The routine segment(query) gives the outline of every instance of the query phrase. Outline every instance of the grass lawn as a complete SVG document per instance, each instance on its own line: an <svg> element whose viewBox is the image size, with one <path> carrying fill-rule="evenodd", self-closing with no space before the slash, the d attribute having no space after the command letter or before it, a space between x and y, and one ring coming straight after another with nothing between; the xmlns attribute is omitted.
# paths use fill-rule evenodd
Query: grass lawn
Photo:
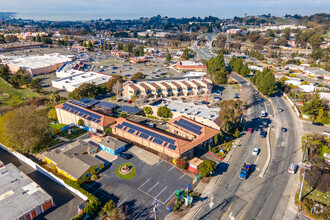
<svg viewBox="0 0 330 220"><path fill-rule="evenodd" d="M50 128L51 127L56 130L61 128L67 125L63 124L50 124Z"/></svg>
<svg viewBox="0 0 330 220"><path fill-rule="evenodd" d="M69 134L68 130L62 132L58 134L58 135L68 139L73 140L73 139L82 135L86 133L87 133L87 131L77 127L75 127L73 128L75 132L71 132L71 134Z"/></svg>
<svg viewBox="0 0 330 220"><path fill-rule="evenodd" d="M17 89L13 88L10 84L5 81L4 79L0 78L0 101L4 102L7 106L8 105L12 102L18 102L16 103L22 102L24 98L27 99L39 96L38 94L34 92L30 89Z"/></svg>
<svg viewBox="0 0 330 220"><path fill-rule="evenodd" d="M303 198L306 194L307 195L306 198L314 200L315 202L319 202L324 204L328 206L330 205L330 200L327 198L330 197L330 192L324 193L320 192L318 189L314 189L310 186L309 186L307 182L305 180L304 184L302 196Z"/></svg>
<svg viewBox="0 0 330 220"><path fill-rule="evenodd" d="M136 174L136 173L135 169L133 165L129 163L125 163L119 166L118 167L116 170L116 175L121 178L124 179L129 179L133 178ZM119 173L119 169L123 166L125 165L130 166L132 170L129 174L125 175L123 175Z"/></svg>

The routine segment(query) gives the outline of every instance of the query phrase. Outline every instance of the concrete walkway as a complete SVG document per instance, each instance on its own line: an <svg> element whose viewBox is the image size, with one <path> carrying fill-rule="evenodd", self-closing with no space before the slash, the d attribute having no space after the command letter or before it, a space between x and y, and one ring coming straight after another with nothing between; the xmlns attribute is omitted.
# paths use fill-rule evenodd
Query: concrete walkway
<svg viewBox="0 0 330 220"><path fill-rule="evenodd" d="M64 141L67 142L71 141L71 140L58 135L55 135L54 137Z"/></svg>

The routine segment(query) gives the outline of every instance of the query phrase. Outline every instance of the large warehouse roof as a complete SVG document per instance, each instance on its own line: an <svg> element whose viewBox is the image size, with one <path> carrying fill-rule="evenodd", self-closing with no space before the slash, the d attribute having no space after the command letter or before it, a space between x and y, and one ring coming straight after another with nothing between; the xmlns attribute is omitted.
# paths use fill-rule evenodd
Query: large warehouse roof
<svg viewBox="0 0 330 220"><path fill-rule="evenodd" d="M51 200L53 198L48 194L37 184L33 181L21 171L12 164L8 164L0 169L0 206L1 214L0 219L19 219L34 209L38 207Z"/></svg>

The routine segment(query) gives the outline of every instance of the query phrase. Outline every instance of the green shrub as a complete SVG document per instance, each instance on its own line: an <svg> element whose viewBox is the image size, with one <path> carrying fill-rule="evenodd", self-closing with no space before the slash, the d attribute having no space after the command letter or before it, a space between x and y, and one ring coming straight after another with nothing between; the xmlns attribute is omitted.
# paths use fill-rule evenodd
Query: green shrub
<svg viewBox="0 0 330 220"><path fill-rule="evenodd" d="M177 207L175 207L174 206L173 211L177 211Z"/></svg>

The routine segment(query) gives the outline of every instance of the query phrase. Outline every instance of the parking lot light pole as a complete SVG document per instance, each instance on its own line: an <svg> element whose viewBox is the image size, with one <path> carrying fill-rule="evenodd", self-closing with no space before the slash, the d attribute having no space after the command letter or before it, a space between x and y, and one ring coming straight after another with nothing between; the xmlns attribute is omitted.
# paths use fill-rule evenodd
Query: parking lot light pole
<svg viewBox="0 0 330 220"><path fill-rule="evenodd" d="M155 220L157 220L157 209L158 205L157 202L157 198L154 203L153 211L155 214Z"/></svg>

